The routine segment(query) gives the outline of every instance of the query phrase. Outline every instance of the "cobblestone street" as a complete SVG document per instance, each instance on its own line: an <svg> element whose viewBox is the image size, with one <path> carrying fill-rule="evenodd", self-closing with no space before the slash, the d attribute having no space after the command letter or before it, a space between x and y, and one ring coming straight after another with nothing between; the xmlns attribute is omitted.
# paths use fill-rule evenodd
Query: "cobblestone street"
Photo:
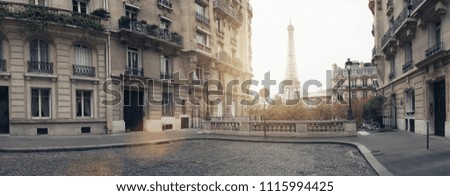
<svg viewBox="0 0 450 196"><path fill-rule="evenodd" d="M377 175L372 168L355 148L343 145L323 144L291 144L239 142L206 140L195 140L140 147L118 148L88 151L41 153L0 153L1 162L0 175L118 175L144 176L185 175L190 176L195 175L202 176L217 175L221 176L248 175L272 175L276 176L309 175Z"/></svg>

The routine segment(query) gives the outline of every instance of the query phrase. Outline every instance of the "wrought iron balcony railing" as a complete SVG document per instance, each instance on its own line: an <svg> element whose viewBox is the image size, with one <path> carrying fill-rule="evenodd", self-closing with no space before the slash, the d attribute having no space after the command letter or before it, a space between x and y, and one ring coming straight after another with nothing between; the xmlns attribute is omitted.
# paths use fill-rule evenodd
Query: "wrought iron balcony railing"
<svg viewBox="0 0 450 196"><path fill-rule="evenodd" d="M142 77L144 76L144 72L143 68L139 68L127 67L125 71L124 69L124 74L127 75L134 76L138 76Z"/></svg>
<svg viewBox="0 0 450 196"><path fill-rule="evenodd" d="M0 72L6 72L6 60L5 59L1 59L0 62Z"/></svg>
<svg viewBox="0 0 450 196"><path fill-rule="evenodd" d="M387 13L385 13L389 16L391 14L392 14L394 8L393 5L393 0L388 0L387 5Z"/></svg>
<svg viewBox="0 0 450 196"><path fill-rule="evenodd" d="M171 4L170 0L158 0L157 3L158 1L158 6L161 6L166 8L172 10L172 2Z"/></svg>
<svg viewBox="0 0 450 196"><path fill-rule="evenodd" d="M413 61L411 60L409 60L409 61L405 63L402 67L403 73L405 73L409 70L412 69L413 65Z"/></svg>
<svg viewBox="0 0 450 196"><path fill-rule="evenodd" d="M28 61L28 72L33 73L44 73L53 74L53 63L49 62L33 61Z"/></svg>
<svg viewBox="0 0 450 196"><path fill-rule="evenodd" d="M183 44L183 37L177 33L175 32L168 31L167 29L163 29L158 26L159 25L151 24L153 25L145 24L144 23L125 17L121 17L119 20L119 27L120 29L124 29L144 34L160 40L166 41L177 45L182 46Z"/></svg>
<svg viewBox="0 0 450 196"><path fill-rule="evenodd" d="M388 30L383 36L381 40L381 45L384 47L388 42L388 41L392 39L394 34L394 30L392 27L388 29Z"/></svg>
<svg viewBox="0 0 450 196"><path fill-rule="evenodd" d="M409 6L405 7L402 11L397 17L394 21L393 25L394 31L397 31L406 20L406 19L410 17L411 11L411 7L407 7Z"/></svg>
<svg viewBox="0 0 450 196"><path fill-rule="evenodd" d="M75 65L74 63L73 68L73 75L77 76L90 77L95 77L96 75L96 68L92 66L80 65Z"/></svg>
<svg viewBox="0 0 450 196"><path fill-rule="evenodd" d="M443 42L440 42L438 43L425 51L425 55L427 58L437 53L442 51L443 49Z"/></svg>
<svg viewBox="0 0 450 196"><path fill-rule="evenodd" d="M56 8L33 5L22 3L9 2L0 2L0 10L2 17L12 18L16 19L38 21L44 24L52 24L64 26L74 26L86 29L90 31L105 31L105 29L101 22L103 18L97 16L75 12L68 10Z"/></svg>
<svg viewBox="0 0 450 196"><path fill-rule="evenodd" d="M210 19L208 17L203 14L196 11L195 14L196 20L197 20L203 23L208 26L210 25Z"/></svg>
<svg viewBox="0 0 450 196"><path fill-rule="evenodd" d="M173 77L171 73L165 72L161 72L160 75L160 79L165 80L169 80L173 79Z"/></svg>

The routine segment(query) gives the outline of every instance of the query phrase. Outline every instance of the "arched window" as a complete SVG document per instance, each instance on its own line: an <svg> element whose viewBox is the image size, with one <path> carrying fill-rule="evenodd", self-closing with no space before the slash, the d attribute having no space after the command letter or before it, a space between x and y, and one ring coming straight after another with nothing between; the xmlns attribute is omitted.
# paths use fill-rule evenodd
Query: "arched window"
<svg viewBox="0 0 450 196"><path fill-rule="evenodd" d="M81 44L77 44L74 46L75 52L75 65L91 66L91 52L90 48L85 45Z"/></svg>

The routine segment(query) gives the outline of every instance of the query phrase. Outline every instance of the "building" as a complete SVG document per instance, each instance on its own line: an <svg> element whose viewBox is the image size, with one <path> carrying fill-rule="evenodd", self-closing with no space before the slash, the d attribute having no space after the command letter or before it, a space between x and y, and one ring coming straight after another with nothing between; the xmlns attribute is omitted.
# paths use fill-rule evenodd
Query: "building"
<svg viewBox="0 0 450 196"><path fill-rule="evenodd" d="M449 91L448 86L450 74L448 69L450 41L449 25L450 17L447 13L448 1L432 0L407 0L403 1L397 0L369 0L369 7L374 16L373 31L375 46L373 52L373 63L378 69L380 86L377 92L385 98L384 125L403 130L425 134L428 128L433 135L450 138Z"/></svg>
<svg viewBox="0 0 450 196"><path fill-rule="evenodd" d="M101 1L85 0L62 1L44 0L13 0L0 2L1 32L0 56L2 60L0 64L0 131L12 135L70 135L118 133L128 131L157 131L198 127L207 116L230 116L245 115L246 109L237 102L244 94L238 90L227 96L224 88L208 90L220 90L223 101L219 104L208 106L201 100L206 98L204 80L211 79L218 80L225 84L229 81L237 79L242 80L252 78L251 55L251 20L253 12L248 0L216 1L203 0L181 1L162 0L142 1L129 0L121 1L105 0ZM226 104L225 97L231 97L230 104Z"/></svg>
<svg viewBox="0 0 450 196"><path fill-rule="evenodd" d="M353 100L359 100L371 98L375 95L378 82L377 73L377 69L370 63L366 63L355 61L351 61L351 68L350 79L351 93L349 93L349 82L348 71L346 68L342 68L335 64L332 65L332 73L333 73L331 85L332 87L332 98L333 102L337 102L342 103L349 100L349 95L351 94Z"/></svg>

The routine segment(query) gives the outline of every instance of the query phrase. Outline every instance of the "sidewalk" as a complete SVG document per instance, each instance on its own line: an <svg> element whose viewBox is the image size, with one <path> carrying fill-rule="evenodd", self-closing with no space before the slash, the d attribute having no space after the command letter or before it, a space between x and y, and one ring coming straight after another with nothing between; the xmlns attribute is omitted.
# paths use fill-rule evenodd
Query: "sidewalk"
<svg viewBox="0 0 450 196"><path fill-rule="evenodd" d="M375 169L380 162L380 168L384 167L394 175L450 175L450 142L441 138L435 137L430 137L430 149L426 150L426 137L421 135L404 132L390 132L374 133L366 136L362 136L345 138L319 138L315 139L307 138L303 139L297 138L269 138L265 140L264 138L252 137L226 136L202 134L199 130L190 130L186 131L171 131L155 133L130 133L110 135L93 135L64 137L59 136L12 137L5 135L0 135L0 152L26 152L49 151L92 150L96 149L146 145L165 143L172 141L190 139L210 139L235 140L259 142L263 141L274 142L289 142L312 143L329 142L355 144L365 156ZM364 150L367 146L368 150Z"/></svg>

